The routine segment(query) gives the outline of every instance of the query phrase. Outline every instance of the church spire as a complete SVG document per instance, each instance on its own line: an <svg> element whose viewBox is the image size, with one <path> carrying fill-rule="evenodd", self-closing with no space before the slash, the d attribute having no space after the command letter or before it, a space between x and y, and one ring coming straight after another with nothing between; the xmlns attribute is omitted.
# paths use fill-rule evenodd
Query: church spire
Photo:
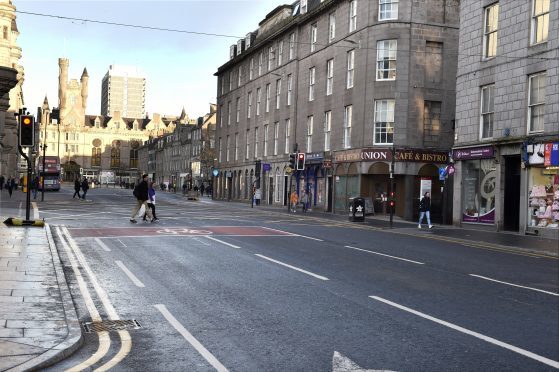
<svg viewBox="0 0 559 372"><path fill-rule="evenodd" d="M44 101L42 107L43 110L47 110L49 109L49 105L47 95L45 95Z"/></svg>

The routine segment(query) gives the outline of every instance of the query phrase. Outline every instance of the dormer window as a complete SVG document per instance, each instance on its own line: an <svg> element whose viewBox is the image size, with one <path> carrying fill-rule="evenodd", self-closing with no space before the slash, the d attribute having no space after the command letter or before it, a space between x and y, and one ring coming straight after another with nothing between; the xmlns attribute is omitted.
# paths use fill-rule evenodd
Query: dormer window
<svg viewBox="0 0 559 372"><path fill-rule="evenodd" d="M307 0L301 0L300 3L300 10L301 8L300 13L302 14L306 14L307 12Z"/></svg>

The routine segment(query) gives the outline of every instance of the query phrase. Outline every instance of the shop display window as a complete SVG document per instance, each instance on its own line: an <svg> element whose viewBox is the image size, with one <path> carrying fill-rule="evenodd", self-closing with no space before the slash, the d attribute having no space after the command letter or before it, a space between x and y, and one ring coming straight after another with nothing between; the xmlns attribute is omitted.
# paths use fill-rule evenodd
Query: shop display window
<svg viewBox="0 0 559 372"><path fill-rule="evenodd" d="M529 227L540 228L559 228L559 175L553 174L542 167L531 167L528 173L528 188L529 192L528 199L528 217L527 221Z"/></svg>
<svg viewBox="0 0 559 372"><path fill-rule="evenodd" d="M463 174L462 183L463 191L462 210L463 214L462 218L463 222L493 224L495 221L495 212L496 172L493 159L482 159L480 160L469 160L463 162Z"/></svg>

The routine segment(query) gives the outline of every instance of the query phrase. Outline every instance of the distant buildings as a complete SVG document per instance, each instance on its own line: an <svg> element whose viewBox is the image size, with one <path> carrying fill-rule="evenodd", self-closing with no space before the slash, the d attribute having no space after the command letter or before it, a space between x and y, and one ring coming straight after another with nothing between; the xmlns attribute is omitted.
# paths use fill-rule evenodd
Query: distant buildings
<svg viewBox="0 0 559 372"><path fill-rule="evenodd" d="M456 127L454 154L456 172L454 178L454 222L458 224L500 230L517 231L559 237L559 60L557 54L559 43L559 2L549 0L517 0L495 1L470 0L461 2L460 45L457 80Z"/></svg>
<svg viewBox="0 0 559 372"><path fill-rule="evenodd" d="M304 189L311 197L311 208L347 214L349 196L363 196L368 200L367 207L378 213L386 213L391 190L395 194L396 214L407 219L416 218L420 195L427 191L432 193L434 221L441 221L443 212L442 183L439 179L439 168L447 165L452 144L455 107L455 84L458 40L459 0L425 0L420 2L407 0L359 1L339 0L303 0L290 5L279 6L270 12L255 31L231 46L230 59L218 68L218 101L216 142L219 172L213 194L222 199L250 200L253 186L261 188L263 204L286 205L291 187L299 193ZM305 170L289 173L289 154L296 151L306 153ZM443 196L448 199L445 210L450 211L450 196L448 192Z"/></svg>
<svg viewBox="0 0 559 372"><path fill-rule="evenodd" d="M116 111L120 112L123 117L136 118L145 118L145 99L146 79L144 74L137 67L129 66L111 65L102 81L101 104L101 115L110 116Z"/></svg>

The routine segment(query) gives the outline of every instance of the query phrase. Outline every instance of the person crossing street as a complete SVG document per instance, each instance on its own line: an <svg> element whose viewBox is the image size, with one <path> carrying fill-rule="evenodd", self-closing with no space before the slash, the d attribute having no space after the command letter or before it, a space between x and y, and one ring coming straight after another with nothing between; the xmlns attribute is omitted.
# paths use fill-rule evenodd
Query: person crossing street
<svg viewBox="0 0 559 372"><path fill-rule="evenodd" d="M148 189L148 185L147 181L149 176L145 173L142 177L142 179L134 189L133 193L136 199L136 204L133 209L130 220L131 223L137 223L136 216L143 205L144 206L145 212L151 223L152 222L156 222L151 212L151 209L147 206L147 202L149 199Z"/></svg>

